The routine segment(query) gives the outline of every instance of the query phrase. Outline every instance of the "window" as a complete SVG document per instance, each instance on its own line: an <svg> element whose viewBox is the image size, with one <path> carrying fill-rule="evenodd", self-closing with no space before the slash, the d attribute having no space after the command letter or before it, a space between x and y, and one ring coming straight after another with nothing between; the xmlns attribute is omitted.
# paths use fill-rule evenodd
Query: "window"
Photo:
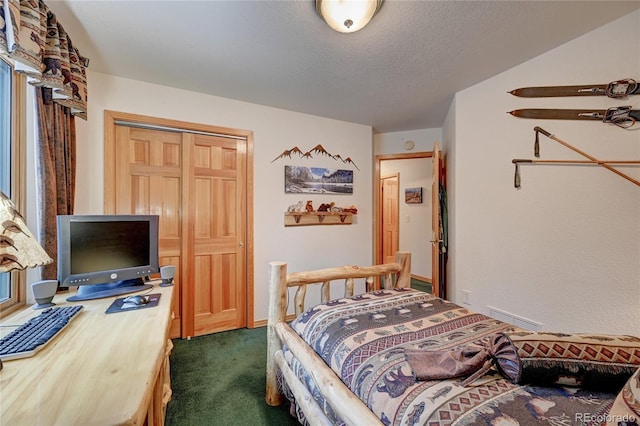
<svg viewBox="0 0 640 426"><path fill-rule="evenodd" d="M9 65L0 59L0 191L4 192L6 195L11 196L10 186L11 180L11 166L10 162L11 154L10 144L11 136L11 98L12 86L11 82L12 78L12 71ZM11 274L7 273L0 273L0 302L4 302L11 297Z"/></svg>
<svg viewBox="0 0 640 426"><path fill-rule="evenodd" d="M0 59L0 190L10 196L10 178L11 166L10 162L11 154L10 146L11 134L11 105L12 83L12 71L10 65Z"/></svg>
<svg viewBox="0 0 640 426"><path fill-rule="evenodd" d="M20 202L24 180L21 176L24 150L23 146L24 124L24 93L25 79L15 73L11 65L0 58L0 190L12 198L19 210L22 205ZM24 299L25 272L14 272L10 273L0 273L0 315L11 311L10 307L15 306Z"/></svg>

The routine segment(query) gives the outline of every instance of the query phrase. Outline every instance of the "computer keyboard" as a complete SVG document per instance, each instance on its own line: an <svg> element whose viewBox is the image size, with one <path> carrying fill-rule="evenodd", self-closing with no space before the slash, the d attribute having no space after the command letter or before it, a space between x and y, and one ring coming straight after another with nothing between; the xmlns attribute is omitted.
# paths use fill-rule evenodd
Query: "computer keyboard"
<svg viewBox="0 0 640 426"><path fill-rule="evenodd" d="M65 328L72 319L76 318L83 305L73 305L75 306L58 307L54 307L46 309L37 316L31 319L0 340L0 360L5 361L14 359L30 357L34 355L56 336L61 330Z"/></svg>

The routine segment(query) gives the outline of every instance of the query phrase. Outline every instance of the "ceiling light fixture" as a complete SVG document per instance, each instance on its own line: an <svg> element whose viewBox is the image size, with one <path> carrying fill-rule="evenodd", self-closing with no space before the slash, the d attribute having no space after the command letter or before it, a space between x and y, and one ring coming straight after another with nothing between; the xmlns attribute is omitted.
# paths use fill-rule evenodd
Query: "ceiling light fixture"
<svg viewBox="0 0 640 426"><path fill-rule="evenodd" d="M384 0L314 0L316 11L331 28L339 32L345 33L349 33L357 31L363 28L381 8Z"/></svg>

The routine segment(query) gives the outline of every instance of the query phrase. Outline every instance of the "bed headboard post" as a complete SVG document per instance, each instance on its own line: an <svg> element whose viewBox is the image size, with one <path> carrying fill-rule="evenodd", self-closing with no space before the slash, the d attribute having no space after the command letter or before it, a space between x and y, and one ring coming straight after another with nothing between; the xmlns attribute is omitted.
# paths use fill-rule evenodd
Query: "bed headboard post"
<svg viewBox="0 0 640 426"><path fill-rule="evenodd" d="M401 269L397 277L396 288L410 288L411 284L411 253L400 251L396 253L395 259L395 263L401 264Z"/></svg>
<svg viewBox="0 0 640 426"><path fill-rule="evenodd" d="M287 266L285 262L269 262L269 305L267 325L267 343L266 386L266 401L269 405L274 406L280 405L283 400L283 396L278 390L276 374L278 369L275 359L275 353L281 349L281 343L275 329L275 324L285 321L287 305L287 287L286 282L287 270Z"/></svg>

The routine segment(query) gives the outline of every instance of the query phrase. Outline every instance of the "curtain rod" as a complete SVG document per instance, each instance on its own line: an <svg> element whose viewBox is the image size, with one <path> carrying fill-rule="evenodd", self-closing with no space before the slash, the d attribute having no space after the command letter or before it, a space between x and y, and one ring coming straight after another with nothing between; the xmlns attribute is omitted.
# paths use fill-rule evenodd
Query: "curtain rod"
<svg viewBox="0 0 640 426"><path fill-rule="evenodd" d="M246 137L236 136L225 134L211 132L199 131L190 129L175 127L151 124L139 123L132 122L121 120L115 120L115 124L128 127L145 129L152 130L157 130L173 132L180 133L189 133L209 136L213 136L231 139L240 140L245 140L246 142Z"/></svg>

